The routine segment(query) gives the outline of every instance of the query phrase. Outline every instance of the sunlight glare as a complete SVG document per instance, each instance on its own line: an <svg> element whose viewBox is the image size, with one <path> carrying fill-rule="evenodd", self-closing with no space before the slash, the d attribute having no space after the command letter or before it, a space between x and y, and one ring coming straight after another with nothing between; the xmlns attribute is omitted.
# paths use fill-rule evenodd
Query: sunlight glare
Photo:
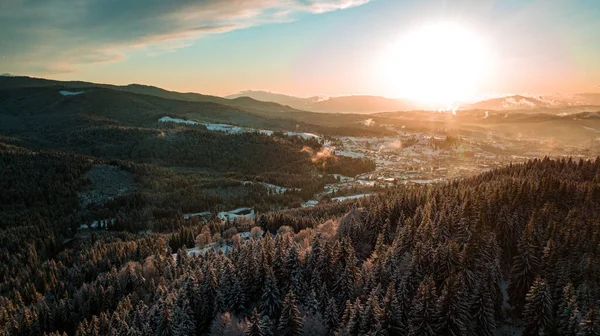
<svg viewBox="0 0 600 336"><path fill-rule="evenodd" d="M381 75L384 88L389 95L417 100L422 102L436 104L443 104L470 99L474 96L485 77L489 67L490 60L483 40L472 31L460 25L451 23L438 23L409 31L385 49L378 64L378 70Z"/></svg>

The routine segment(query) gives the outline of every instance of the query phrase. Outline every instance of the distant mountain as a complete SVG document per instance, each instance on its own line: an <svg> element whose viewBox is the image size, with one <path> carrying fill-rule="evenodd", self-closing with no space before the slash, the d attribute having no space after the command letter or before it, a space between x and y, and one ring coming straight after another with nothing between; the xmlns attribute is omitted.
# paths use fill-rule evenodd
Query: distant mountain
<svg viewBox="0 0 600 336"><path fill-rule="evenodd" d="M565 95L558 95L552 97L557 100L562 101L571 105L600 105L600 93L579 93L581 94Z"/></svg>
<svg viewBox="0 0 600 336"><path fill-rule="evenodd" d="M306 111L332 113L369 113L399 111L410 110L418 108L417 105L407 101L376 96L362 95L357 95L333 97L319 97L319 96L304 98L264 91L257 91L249 90L233 95L227 96L228 99L243 97L249 97L260 101L273 102Z"/></svg>
<svg viewBox="0 0 600 336"><path fill-rule="evenodd" d="M467 110L474 109L497 110L516 110L535 109L558 108L565 108L581 106L600 106L600 93L581 93L583 94L563 95L527 96L521 95L515 95L500 97L482 101L464 106L462 109Z"/></svg>
<svg viewBox="0 0 600 336"><path fill-rule="evenodd" d="M193 102L203 102L214 103L262 115L268 115L277 114L283 112L300 112L299 110L286 106L275 103L260 101L253 99L227 99L222 97L207 95L196 93L185 93L170 91L160 88L152 86L137 84L131 84L123 86L107 84L102 84L79 81L61 81L21 76L9 77L11 76L0 76L0 89L30 88L33 87L61 87L73 89L90 88L102 88L131 93L154 96L167 99L178 100Z"/></svg>
<svg viewBox="0 0 600 336"><path fill-rule="evenodd" d="M231 99L236 99L244 97L248 97L260 101L277 103L282 105L293 106L297 108L303 107L309 105L313 102L314 98L304 98L298 97L282 94L266 91L254 90L247 90L239 93L227 96L224 98Z"/></svg>
<svg viewBox="0 0 600 336"><path fill-rule="evenodd" d="M552 100L546 99L542 97L531 97L519 95L512 95L503 97L495 98L478 102L473 104L468 105L463 109L476 109L499 110L508 110L534 108L546 108L559 106L562 103Z"/></svg>

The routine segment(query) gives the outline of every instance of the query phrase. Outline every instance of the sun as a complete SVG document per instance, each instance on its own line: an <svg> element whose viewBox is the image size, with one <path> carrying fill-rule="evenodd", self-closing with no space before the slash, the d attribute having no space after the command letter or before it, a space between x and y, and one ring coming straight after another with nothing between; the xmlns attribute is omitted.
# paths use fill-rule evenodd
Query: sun
<svg viewBox="0 0 600 336"><path fill-rule="evenodd" d="M484 42L475 32L455 23L438 23L417 28L408 32L392 43L383 51L382 56L377 65L383 88L389 95L408 98L431 104L444 104L471 99L485 79L490 65L490 58Z"/></svg>

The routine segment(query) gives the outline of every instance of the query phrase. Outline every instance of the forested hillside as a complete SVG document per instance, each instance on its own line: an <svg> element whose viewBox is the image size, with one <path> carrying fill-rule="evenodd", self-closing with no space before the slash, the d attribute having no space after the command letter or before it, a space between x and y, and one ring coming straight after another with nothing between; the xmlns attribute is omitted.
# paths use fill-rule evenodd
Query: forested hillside
<svg viewBox="0 0 600 336"><path fill-rule="evenodd" d="M177 214L160 219L165 230L138 232L94 230L76 235L65 232L60 222L69 223L57 208L49 212L35 211L11 222L0 231L0 332L9 335L66 334L71 335L486 335L521 333L525 335L600 335L600 158L593 161L552 160L544 159L491 171L479 176L436 186L401 187L373 197L351 202L326 204L311 208L265 212L254 221L186 220ZM65 188L54 190L52 182L39 173L34 189L48 193L40 210L62 199L73 199L74 182L62 183ZM51 154L40 163L68 182L87 168L87 157L74 156L68 171L58 169ZM15 199L14 203L32 201L24 189L2 187L3 211L19 212L16 204L4 206L6 200ZM184 249L223 239L231 240L229 249L190 254ZM11 154L35 155L10 146ZM250 239L240 239L236 232L250 232Z"/></svg>

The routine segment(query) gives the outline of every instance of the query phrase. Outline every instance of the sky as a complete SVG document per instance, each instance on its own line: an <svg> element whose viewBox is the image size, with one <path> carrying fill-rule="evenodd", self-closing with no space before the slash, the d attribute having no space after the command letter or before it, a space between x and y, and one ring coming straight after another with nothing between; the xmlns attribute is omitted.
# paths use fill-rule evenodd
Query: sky
<svg viewBox="0 0 600 336"><path fill-rule="evenodd" d="M600 92L600 1L594 0L230 0L0 0L0 72L65 80L79 80L118 84L138 83L162 87L170 90L225 95L247 90L266 90L299 96L365 94L403 97L417 75L405 73L413 63L399 67L389 66L381 59L390 58L389 47L418 28L448 22L461 27L473 35L485 50L485 69L471 68L451 74L458 84L463 81L461 72L480 75L472 93L480 97L514 93L540 94ZM441 57L470 55L469 47L456 51L453 47L432 45L439 57L427 62L440 62ZM406 50L402 49L397 55L404 55Z"/></svg>

